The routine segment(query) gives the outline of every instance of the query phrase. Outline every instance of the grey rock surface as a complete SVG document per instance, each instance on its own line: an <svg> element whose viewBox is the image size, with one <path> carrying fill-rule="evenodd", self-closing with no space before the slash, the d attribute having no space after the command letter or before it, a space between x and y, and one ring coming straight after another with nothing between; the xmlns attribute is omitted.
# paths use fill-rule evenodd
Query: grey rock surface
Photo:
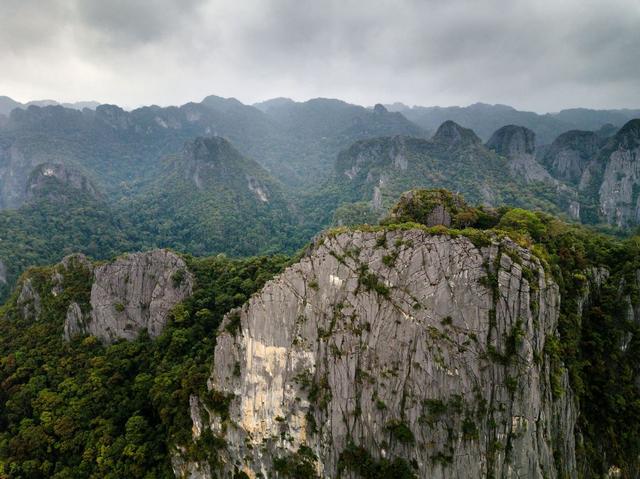
<svg viewBox="0 0 640 479"><path fill-rule="evenodd" d="M152 338L158 336L166 324L170 309L176 304L189 296L192 292L193 278L183 260L176 254L166 250L155 250L150 252L129 254L111 263L96 267L94 271L94 280L91 291L91 319L87 321L86 332L108 342L118 339L135 339L142 330L146 330Z"/></svg>
<svg viewBox="0 0 640 479"><path fill-rule="evenodd" d="M535 135L533 131L521 126L513 125L507 125L496 131L489 140L486 145L488 148L493 149L497 153L510 159L509 168L514 176L523 178L527 182L541 181L556 184L558 182L552 178L548 171L537 161L535 154Z"/></svg>
<svg viewBox="0 0 640 479"><path fill-rule="evenodd" d="M597 153L599 149L600 138L596 133L588 131L573 130L562 134L554 141L544 155L541 161L547 168L555 178L574 184L578 184L588 164Z"/></svg>
<svg viewBox="0 0 640 479"><path fill-rule="evenodd" d="M7 284L7 271L5 263L1 260L0 261L0 284Z"/></svg>
<svg viewBox="0 0 640 479"><path fill-rule="evenodd" d="M433 137L433 141L450 147L455 145L466 144L478 144L482 142L473 130L465 128L450 120L448 120L440 125Z"/></svg>
<svg viewBox="0 0 640 479"><path fill-rule="evenodd" d="M50 281L51 290L43 293L58 296L64 292L66 273L83 268L88 279L87 300L82 304L72 301L65 305L67 309L63 330L64 338L68 340L79 334L91 334L108 343L118 339L134 340L142 330L146 330L152 338L158 336L166 324L171 308L191 294L193 285L193 277L182 258L167 250L155 250L147 252L128 254L109 263L95 266L82 254L67 255L55 268ZM24 317L37 319L41 309L41 298L30 278L22 283L18 304Z"/></svg>
<svg viewBox="0 0 640 479"><path fill-rule="evenodd" d="M26 199L30 199L43 194L50 195L55 194L47 191L47 184L53 180L57 180L60 183L74 190L86 193L95 198L100 200L101 196L96 187L88 178L72 168L59 163L44 163L36 167L30 175L26 188Z"/></svg>
<svg viewBox="0 0 640 479"><path fill-rule="evenodd" d="M42 310L41 303L41 299L40 295L36 289L31 278L27 278L20 287L20 292L17 299L17 305L21 312L22 318L29 320L38 320Z"/></svg>
<svg viewBox="0 0 640 479"><path fill-rule="evenodd" d="M632 149L625 149L621 148L611 153L607 161L599 191L600 210L607 223L620 227L628 227L640 223L640 145Z"/></svg>
<svg viewBox="0 0 640 479"><path fill-rule="evenodd" d="M204 426L226 441L221 477L231 477L236 468L252 477L273 477L273 460L292 456L303 445L316 455L316 471L322 477L336 477L342 452L351 443L366 449L376 460L402 458L420 478L520 477L535 478L575 477L574 427L576 414L566 372L561 367L564 395L552 396L550 359L544 352L545 341L556 334L560 298L557 285L546 275L538 259L506 238L476 245L466 237L432 236L420 230L346 233L320 238L307 256L267 284L240 309L229 312L220 328L209 385L210 392L231 397L228 419L204 407L205 401L191 403L195 439ZM173 468L180 477L208 477L199 465L182 460L178 450ZM357 477L354 464L348 464L341 477ZM195 469L200 476L188 476Z"/></svg>

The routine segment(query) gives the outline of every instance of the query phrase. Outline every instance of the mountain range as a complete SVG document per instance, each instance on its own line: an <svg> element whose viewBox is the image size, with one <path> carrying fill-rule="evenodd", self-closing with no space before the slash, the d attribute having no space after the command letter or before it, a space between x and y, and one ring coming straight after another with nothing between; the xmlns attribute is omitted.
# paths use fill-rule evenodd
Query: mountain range
<svg viewBox="0 0 640 479"><path fill-rule="evenodd" d="M367 108L328 98L299 102L283 98L247 106L235 99L210 96L200 102L174 107L148 106L129 111L111 104L78 110L57 105L14 107L0 129L0 295L5 296L26 265L54 262L73 249L102 259L123 250L168 247L198 255L222 253L238 256L295 251L326 226L377 223L401 193L414 187L445 188L461 193L470 200L494 207L508 205L537 209L614 232L633 230L640 221L639 120L626 120L633 110L600 111L574 110L551 115L536 115L501 106L475 105L466 108L432 109L378 106ZM480 134L464 125L479 124ZM593 130L576 130L587 125ZM93 231L101 231L99 241Z"/></svg>
<svg viewBox="0 0 640 479"><path fill-rule="evenodd" d="M511 477L513 471L526 478L637 477L640 472L640 242L637 238L616 239L543 213L508 207L471 206L459 195L443 190L415 190L404 193L380 223L328 229L293 256L276 255L236 259L220 255L198 258L164 249L128 253L96 262L79 253L66 255L58 264L31 268L22 276L0 311L0 475L22 479L111 477L116 478L337 478ZM258 176L237 182L234 163L256 168L222 139L197 139L169 164L172 185L186 181L200 202L212 176L221 175L230 188L247 192L220 191L245 207L245 201L276 199L275 185ZM34 177L29 191L50 202L72 200L52 185L64 177L95 200L93 187L60 167L46 165ZM449 124L441 128L433 144L419 146L430 155L461 140L472 151L483 145L471 131ZM260 221L264 212L256 207L255 220ZM205 222L202 240L212 231ZM241 228L251 235L251 222Z"/></svg>
<svg viewBox="0 0 640 479"><path fill-rule="evenodd" d="M79 109L56 105L16 107L0 123L0 408L0 478L289 478L550 477L636 477L640 476L640 242L635 232L640 224L640 120L634 112L574 110L544 116L486 104L444 110L375 105L372 109L326 98L300 102L280 98L253 105L211 95L200 102L174 107L148 106L129 111L113 104Z"/></svg>

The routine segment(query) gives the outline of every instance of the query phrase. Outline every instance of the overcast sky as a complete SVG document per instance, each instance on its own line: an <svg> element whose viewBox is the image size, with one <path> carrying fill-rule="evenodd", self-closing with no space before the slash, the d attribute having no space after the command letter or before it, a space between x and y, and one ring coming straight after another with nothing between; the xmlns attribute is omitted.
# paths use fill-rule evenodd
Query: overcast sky
<svg viewBox="0 0 640 479"><path fill-rule="evenodd" d="M465 105L476 102L502 103L541 112L576 106L603 108L640 107L640 0L386 0L0 0L0 93L21 101L48 98L64 101L95 100L128 106L181 104L215 94L249 103L279 96L303 100L315 97L333 97L364 105L399 101L412 105Z"/></svg>

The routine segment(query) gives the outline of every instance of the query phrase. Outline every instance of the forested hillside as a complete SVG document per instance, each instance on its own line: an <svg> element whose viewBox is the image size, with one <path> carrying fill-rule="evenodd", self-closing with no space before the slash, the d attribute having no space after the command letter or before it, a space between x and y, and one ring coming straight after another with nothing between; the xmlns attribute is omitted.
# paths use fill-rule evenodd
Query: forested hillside
<svg viewBox="0 0 640 479"><path fill-rule="evenodd" d="M277 256L234 260L219 256L201 259L169 253L124 256L110 262L91 263L77 254L54 266L29 269L0 314L0 474L15 478L62 477L170 477L191 471L205 477L227 468L241 476L246 467L268 467L284 477L313 477L322 470L355 471L363 477L418 477L436 467L462 472L467 454L479 455L473 464L487 474L513 463L558 477L564 469L573 477L596 477L614 468L628 478L638 474L640 399L636 384L638 378L640 245L637 237L619 240L559 220L547 214L505 207L497 209L468 206L461 197L441 191L415 191L404 196L380 225L330 230L296 258ZM319 341L338 369L371 348L349 352L351 345L385 334L376 321L386 314L398 330L378 358L382 365L391 351L411 351L400 342L414 321L427 321L416 338L428 331L429 352L404 381L404 402L397 402L386 388L395 379L393 362L380 372L364 362L355 367L356 375L336 376L319 361L316 368L303 360L309 341ZM279 419L256 402L255 409L237 408L241 398L225 390L227 384L257 381L262 369L247 369L245 359L259 364L273 345L257 346L255 334L278 336L287 333L282 347L296 358L286 384L300 400L288 402ZM387 457L364 436L336 436L321 448L317 440L326 421L340 432L342 417L324 416L335 408L350 408L335 391L337 387L355 388L362 408L384 421L379 436L386 441ZM417 256L437 254L441 260L423 264L433 283L447 263L471 283L460 290L443 288L415 292L403 278ZM269 416L267 435L279 431L258 456L238 434L251 425L252 414ZM451 383L417 404L406 391L429 363L439 384ZM113 328L113 334L139 333L138 339L104 342L70 326ZM304 318L321 310L297 305L301 297L320 308L334 308L323 330ZM480 354L475 359L499 379L490 381L462 364L473 350ZM488 337L474 335L462 318L470 318L478 300L477 328L487 328ZM150 307L166 317L166 324L138 321ZM526 437L550 429L539 449L528 449ZM234 351L251 338L256 346L247 357ZM521 318L512 318L507 311L523 298ZM423 455L421 443L432 436L434 453ZM254 315L264 315L263 329L250 329ZM185 291L187 298L170 300L169 289ZM465 387L467 374L476 374L476 389ZM276 362L269 371L279 378L285 363ZM369 424L356 407L352 420ZM461 368L458 377L445 373L453 367ZM550 415L536 420L538 407ZM448 310L448 293L458 300ZM162 299L149 293L164 287ZM508 288L513 280L520 284L518 291ZM484 433L494 438L488 450ZM303 295L289 297L289 287ZM138 318L133 331L126 322Z"/></svg>

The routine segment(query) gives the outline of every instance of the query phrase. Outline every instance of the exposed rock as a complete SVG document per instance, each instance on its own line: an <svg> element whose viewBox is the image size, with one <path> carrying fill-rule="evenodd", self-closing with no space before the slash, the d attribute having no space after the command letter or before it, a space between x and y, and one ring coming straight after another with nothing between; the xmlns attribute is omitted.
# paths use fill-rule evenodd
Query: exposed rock
<svg viewBox="0 0 640 479"><path fill-rule="evenodd" d="M400 459L420 477L439 478L497 477L575 477L574 427L576 414L565 371L563 397L552 397L549 360L544 351L545 339L556 334L560 298L557 285L549 279L537 258L508 240L494 240L478 248L466 237L434 236L420 231L356 232L321 238L307 256L270 282L242 308L228 313L219 330L209 388L214 395L231 397L228 420L211 411L209 428L226 441L221 474L230 477L236 466L250 477L272 477L274 459L292 457L304 445L315 454L318 475L336 477L341 456L350 443L363 447L374 458ZM193 470L204 470L196 464L187 465L176 455L173 468L185 477ZM350 459L342 477L354 477L361 458ZM204 416L192 411L195 431Z"/></svg>
<svg viewBox="0 0 640 479"><path fill-rule="evenodd" d="M91 291L91 316L86 325L86 332L108 342L118 339L135 339L142 330L146 330L152 338L158 336L166 324L170 309L192 293L193 278L183 260L177 255L166 250L155 250L150 252L129 254L111 263L96 267L94 271L94 280ZM69 322L74 319L68 317Z"/></svg>
<svg viewBox="0 0 640 479"><path fill-rule="evenodd" d="M36 167L31 174L28 180L26 190L26 198L29 199L42 196L57 198L61 195L61 192L51 187L57 184L88 194L94 198L99 199L102 197L93 183L85 176L70 167L57 163L44 163Z"/></svg>
<svg viewBox="0 0 640 479"><path fill-rule="evenodd" d="M535 152L535 133L531 130L522 126L512 125L507 125L497 130L492 136L487 143L488 147L495 150L499 154L506 157L511 158L521 155L533 155Z"/></svg>
<svg viewBox="0 0 640 479"><path fill-rule="evenodd" d="M585 273L586 281L581 293L577 298L578 310L579 315L582 315L585 307L591 304L594 294L598 294L604 283L606 282L610 275L609 270L603 267L594 268L589 268Z"/></svg>
<svg viewBox="0 0 640 479"><path fill-rule="evenodd" d="M640 120L633 120L624 126L610 141L603 154L606 163L598 193L599 197L600 212L608 223L620 227L628 227L640 223ZM600 164L603 158L596 159Z"/></svg>
<svg viewBox="0 0 640 479"><path fill-rule="evenodd" d="M86 329L85 318L81 309L78 303L72 302L69 306L65 317L63 337L68 341L77 335L84 333Z"/></svg>
<svg viewBox="0 0 640 479"><path fill-rule="evenodd" d="M23 282L20 288L20 292L16 303L21 312L23 318L29 320L38 320L41 313L41 299L40 295L34 286L32 278L26 278Z"/></svg>
<svg viewBox="0 0 640 479"><path fill-rule="evenodd" d="M190 462L186 461L181 458L185 451L186 450L178 448L172 456L171 459L171 464L174 474L177 478L192 479L210 479L212 478L210 465L205 462Z"/></svg>
<svg viewBox="0 0 640 479"><path fill-rule="evenodd" d="M475 220L475 215L461 196L442 189L434 190L413 190L404 193L389 214L389 220L394 223L413 222L423 224L429 227L440 225L447 227L466 227Z"/></svg>
<svg viewBox="0 0 640 479"><path fill-rule="evenodd" d="M448 147L458 146L462 144L479 144L481 141L473 130L465 128L450 120L444 122L438 129L433 137L433 141Z"/></svg>
<svg viewBox="0 0 640 479"><path fill-rule="evenodd" d="M555 140L542 158L542 162L555 178L575 184L578 184L588 164L594 156L598 152L600 139L596 133L587 131L572 130L562 134Z"/></svg>
<svg viewBox="0 0 640 479"><path fill-rule="evenodd" d="M259 181L255 178L247 175L248 186L249 190L253 192L259 200L266 203L269 201L268 197L268 193L266 187Z"/></svg>
<svg viewBox="0 0 640 479"><path fill-rule="evenodd" d="M535 154L535 136L534 132L525 127L514 125L508 125L497 130L486 144L488 148L493 149L497 153L510 159L509 168L514 176L523 178L526 182L541 181L552 183L557 183L545 169L536 159Z"/></svg>
<svg viewBox="0 0 640 479"><path fill-rule="evenodd" d="M1 259L0 262L0 284L6 285L7 283L7 270L5 264Z"/></svg>
<svg viewBox="0 0 640 479"><path fill-rule="evenodd" d="M535 139L534 132L525 127L514 125L508 125L497 130L486 144L487 147L510 160L508 164L512 175L523 180L528 183L537 182L546 183L554 187L558 195L558 202L562 204L563 209L574 219L579 219L581 210L577 192L571 187L554 178L536 158Z"/></svg>
<svg viewBox="0 0 640 479"><path fill-rule="evenodd" d="M25 189L26 181L34 166L33 162L24 156L20 149L13 145L4 147L0 144L0 209L17 208L24 202L26 193Z"/></svg>

